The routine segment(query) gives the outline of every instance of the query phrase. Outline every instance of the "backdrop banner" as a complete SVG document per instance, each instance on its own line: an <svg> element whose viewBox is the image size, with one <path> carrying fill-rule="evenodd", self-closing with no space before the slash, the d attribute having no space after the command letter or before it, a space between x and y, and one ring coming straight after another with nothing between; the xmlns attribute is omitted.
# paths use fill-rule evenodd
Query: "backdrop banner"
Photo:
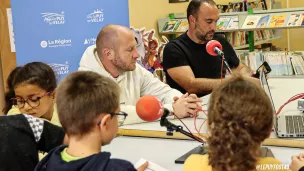
<svg viewBox="0 0 304 171"><path fill-rule="evenodd" d="M48 0L44 1L38 0L11 0L16 49L17 63L18 66L23 65L29 62L38 61L44 62L50 65L56 73L59 81L70 72L77 71L82 54L88 46L95 44L97 35L103 26L110 24L119 24L129 27L129 15L128 0L88 0L84 1L66 0Z"/></svg>

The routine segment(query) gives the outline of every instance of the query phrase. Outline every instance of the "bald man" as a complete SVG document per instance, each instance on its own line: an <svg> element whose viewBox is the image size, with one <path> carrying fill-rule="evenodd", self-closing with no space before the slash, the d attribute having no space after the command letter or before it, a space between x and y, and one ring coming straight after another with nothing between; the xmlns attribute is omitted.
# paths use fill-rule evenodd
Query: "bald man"
<svg viewBox="0 0 304 171"><path fill-rule="evenodd" d="M202 106L198 105L201 100L194 95L183 94L165 84L144 68L138 64L137 65L136 59L140 56L136 49L137 42L136 41L133 33L129 28L118 25L106 25L100 32L97 37L96 46L95 45L88 47L84 53L80 62L80 66L78 70L89 70L110 78L117 82L121 89L121 95L120 100L121 106L121 110L129 114L124 124L130 124L143 122L137 115L135 106L140 97L146 95L153 95L160 99L164 105L164 107L172 111L180 118L182 118L195 115L197 110Z"/></svg>

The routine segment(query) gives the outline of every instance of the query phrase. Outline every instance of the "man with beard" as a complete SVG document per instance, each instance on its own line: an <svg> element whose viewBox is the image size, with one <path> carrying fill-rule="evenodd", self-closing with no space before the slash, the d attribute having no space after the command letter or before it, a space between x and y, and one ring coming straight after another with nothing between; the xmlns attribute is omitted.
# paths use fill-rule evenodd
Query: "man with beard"
<svg viewBox="0 0 304 171"><path fill-rule="evenodd" d="M196 113L201 107L200 103L201 99L197 98L195 94L184 94L170 87L162 82L151 73L137 63L136 60L140 56L136 49L137 42L136 41L133 33L130 28L118 25L106 25L100 32L97 37L96 46L95 45L88 47L84 53L80 62L80 66L78 70L83 70L92 71L112 79L120 86L120 106L121 110L129 114L124 124L129 124L143 122L137 115L135 106L140 97L147 95L152 95L157 97L164 105L164 107L175 113L177 117L182 118L196 115ZM102 105L103 101L99 103Z"/></svg>
<svg viewBox="0 0 304 171"><path fill-rule="evenodd" d="M216 25L219 15L216 3L212 0L192 0L189 4L187 10L187 17L189 25L188 31L177 38L169 42L164 49L163 58L163 66L166 73L167 83L172 87L184 93L193 93L200 97L209 94L215 87L221 83L221 75L225 78L225 65L223 70L221 69L222 65L222 58L209 55L206 50L206 45L209 40L218 40L222 45L226 60L235 73L251 76L251 70L240 62L233 48L227 40L223 37L218 35L214 35L216 29ZM258 82L257 78L254 82Z"/></svg>

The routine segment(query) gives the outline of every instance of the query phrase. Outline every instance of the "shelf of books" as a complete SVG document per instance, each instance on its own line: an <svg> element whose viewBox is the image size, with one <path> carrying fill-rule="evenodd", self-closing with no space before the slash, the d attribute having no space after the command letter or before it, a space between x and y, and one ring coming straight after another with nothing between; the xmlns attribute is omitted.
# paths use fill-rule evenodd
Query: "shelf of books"
<svg viewBox="0 0 304 171"><path fill-rule="evenodd" d="M304 27L304 8L288 8L286 9L264 10L260 10L254 11L254 14L249 14L246 12L241 12L221 13L218 21L217 22L217 28L216 32L221 33L225 33L228 40L236 49L239 49L248 47L247 36L247 31L255 31L255 45L266 43L281 37L281 29L302 28ZM185 32L188 28L188 23L186 18L172 19L167 18L163 18L158 20L158 24L159 34L181 34Z"/></svg>
<svg viewBox="0 0 304 171"><path fill-rule="evenodd" d="M300 52L274 51L267 51L263 52L259 51L251 52L244 50L237 50L236 52L241 62L249 67L254 70L258 68L262 63L263 61L267 61L270 66L272 70L269 74L269 76L274 77L283 77L281 76L292 78L304 78L304 52Z"/></svg>

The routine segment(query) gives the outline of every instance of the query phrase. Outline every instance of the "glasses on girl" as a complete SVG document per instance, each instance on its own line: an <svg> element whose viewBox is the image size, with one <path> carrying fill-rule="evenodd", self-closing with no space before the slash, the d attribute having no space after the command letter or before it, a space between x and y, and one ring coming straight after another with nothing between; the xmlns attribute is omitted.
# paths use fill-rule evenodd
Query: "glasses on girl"
<svg viewBox="0 0 304 171"><path fill-rule="evenodd" d="M34 96L30 97L25 100L25 99L21 97L17 97L10 99L12 100L12 104L16 107L21 108L23 108L26 102L29 106L30 106L34 108L34 107L38 107L40 104L40 99L41 99L46 96L50 95L53 92L51 91L48 92L41 96Z"/></svg>

